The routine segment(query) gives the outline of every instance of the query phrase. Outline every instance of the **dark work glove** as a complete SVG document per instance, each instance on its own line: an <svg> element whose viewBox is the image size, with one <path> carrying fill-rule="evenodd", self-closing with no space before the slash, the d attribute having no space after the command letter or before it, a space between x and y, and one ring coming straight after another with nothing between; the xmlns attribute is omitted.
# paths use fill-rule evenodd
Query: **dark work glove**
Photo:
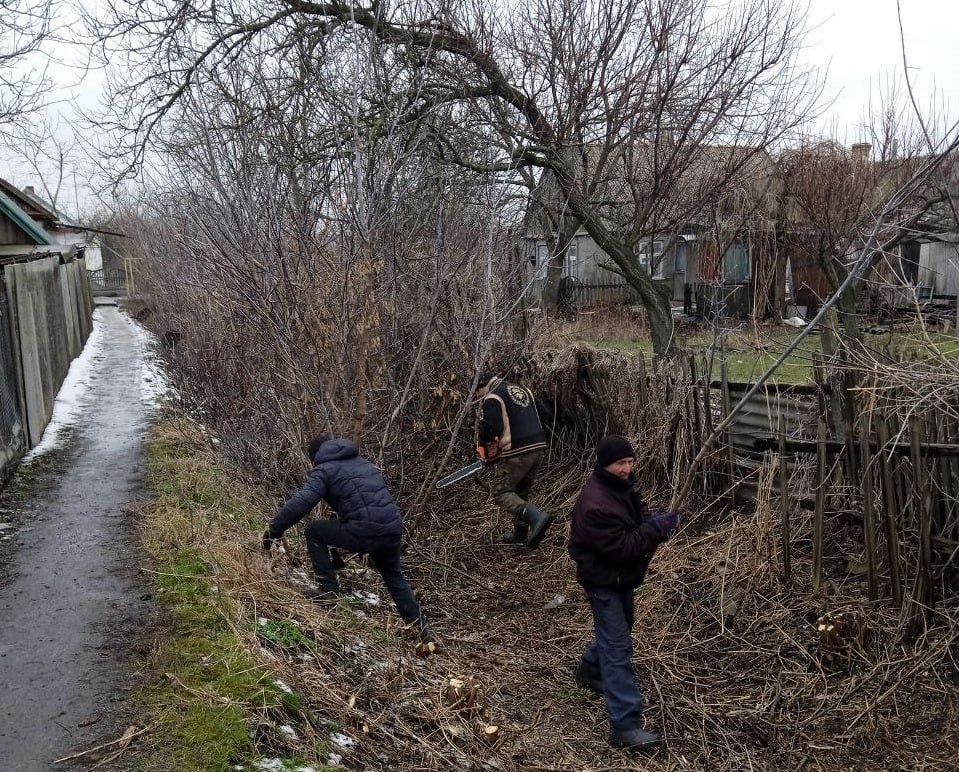
<svg viewBox="0 0 959 772"><path fill-rule="evenodd" d="M340 551L336 549L330 549L331 563L333 570L339 571L344 569L347 566Z"/></svg>
<svg viewBox="0 0 959 772"><path fill-rule="evenodd" d="M664 542L669 540L678 526L679 517L679 513L675 511L669 511L661 509L656 509L649 521L651 525L655 528L661 539Z"/></svg>
<svg viewBox="0 0 959 772"><path fill-rule="evenodd" d="M279 541L279 537L272 536L270 530L268 529L263 532L261 545L263 550L269 552L274 545Z"/></svg>

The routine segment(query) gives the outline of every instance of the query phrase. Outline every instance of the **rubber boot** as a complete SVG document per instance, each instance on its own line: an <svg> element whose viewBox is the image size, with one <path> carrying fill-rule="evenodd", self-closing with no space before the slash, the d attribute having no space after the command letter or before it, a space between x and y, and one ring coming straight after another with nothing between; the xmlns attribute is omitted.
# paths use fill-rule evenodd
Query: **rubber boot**
<svg viewBox="0 0 959 772"><path fill-rule="evenodd" d="M532 505L527 503L524 507L521 517L523 521L529 528L529 535L526 542L526 547L531 550L536 549L539 545L544 537L549 526L553 519L552 515L545 514Z"/></svg>
<svg viewBox="0 0 959 772"><path fill-rule="evenodd" d="M621 748L637 750L642 750L654 748L662 742L662 737L658 733L650 732L640 728L624 730L611 729L609 740L611 746Z"/></svg>
<svg viewBox="0 0 959 772"><path fill-rule="evenodd" d="M499 542L505 545L524 546L527 542L529 530L527 525L519 518L514 519L513 528L512 532L507 532L502 535Z"/></svg>
<svg viewBox="0 0 959 772"><path fill-rule="evenodd" d="M415 630L417 630L420 642L425 644L428 643L435 643L436 639L428 623L424 617L422 615L412 623Z"/></svg>

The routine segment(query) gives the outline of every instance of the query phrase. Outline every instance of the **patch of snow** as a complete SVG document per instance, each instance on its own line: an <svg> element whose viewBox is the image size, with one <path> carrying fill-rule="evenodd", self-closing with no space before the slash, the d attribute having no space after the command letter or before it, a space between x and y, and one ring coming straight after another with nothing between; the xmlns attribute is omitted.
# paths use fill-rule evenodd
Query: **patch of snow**
<svg viewBox="0 0 959 772"><path fill-rule="evenodd" d="M327 757L327 763L334 766L342 764L343 757L339 754L334 753L330 753Z"/></svg>
<svg viewBox="0 0 959 772"><path fill-rule="evenodd" d="M270 758L266 759L262 759L257 762L256 770L259 772L317 772L312 766L291 766L290 762L287 762L279 758Z"/></svg>
<svg viewBox="0 0 959 772"><path fill-rule="evenodd" d="M292 738L296 738L297 734L295 730L292 726L286 725L281 725L279 728L280 732Z"/></svg>
<svg viewBox="0 0 959 772"><path fill-rule="evenodd" d="M98 308L93 311L91 332L79 356L73 360L56 397L51 417L40 441L33 449L24 456L23 463L27 464L38 457L58 447L60 435L62 430L75 424L89 389L89 383L93 362L103 352L104 338L103 312Z"/></svg>
<svg viewBox="0 0 959 772"><path fill-rule="evenodd" d="M269 621L267 618L263 617L258 617L257 622L259 626L263 626L267 625Z"/></svg>
<svg viewBox="0 0 959 772"><path fill-rule="evenodd" d="M356 743L353 739L346 735L338 732L331 734L330 739L333 743L342 748L347 748L351 747Z"/></svg>
<svg viewBox="0 0 959 772"><path fill-rule="evenodd" d="M369 605L377 606L381 603L381 599L377 594L370 592L359 590L355 590L352 595Z"/></svg>
<svg viewBox="0 0 959 772"><path fill-rule="evenodd" d="M343 646L343 652L347 654L358 654L362 653L366 646L365 642L360 639L355 639L355 645L352 646L346 645Z"/></svg>
<svg viewBox="0 0 959 772"><path fill-rule="evenodd" d="M314 589L316 589L318 585L311 581L306 571L302 569L294 569L290 574L295 578L301 580L305 584L309 586Z"/></svg>
<svg viewBox="0 0 959 772"><path fill-rule="evenodd" d="M279 680L275 680L274 683L280 690L288 694L293 694L293 690L288 685L283 682Z"/></svg>
<svg viewBox="0 0 959 772"><path fill-rule="evenodd" d="M137 340L137 344L141 354L141 399L144 404L151 407L157 407L161 398L172 391L161 363L156 353L157 340L155 335L125 314L124 318L131 328Z"/></svg>
<svg viewBox="0 0 959 772"><path fill-rule="evenodd" d="M565 596L562 594L556 594L551 600L544 604L544 609L549 610L553 610L558 608L564 604L565 600Z"/></svg>

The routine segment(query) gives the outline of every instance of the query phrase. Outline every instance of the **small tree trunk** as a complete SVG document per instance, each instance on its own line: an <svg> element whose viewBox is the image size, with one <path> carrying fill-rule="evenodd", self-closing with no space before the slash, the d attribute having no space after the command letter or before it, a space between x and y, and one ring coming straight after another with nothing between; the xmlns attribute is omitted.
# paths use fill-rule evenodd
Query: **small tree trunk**
<svg viewBox="0 0 959 772"><path fill-rule="evenodd" d="M655 284L645 275L638 276L631 271L626 277L627 281L638 293L646 311L650 327L650 333L654 351L658 357L672 356L677 350L675 338L669 287L660 287Z"/></svg>

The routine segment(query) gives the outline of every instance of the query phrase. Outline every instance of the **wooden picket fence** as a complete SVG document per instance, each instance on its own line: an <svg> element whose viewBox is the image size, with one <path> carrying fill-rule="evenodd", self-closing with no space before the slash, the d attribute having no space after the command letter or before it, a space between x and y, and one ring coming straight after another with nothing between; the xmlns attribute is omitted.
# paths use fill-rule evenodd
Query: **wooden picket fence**
<svg viewBox="0 0 959 772"><path fill-rule="evenodd" d="M768 385L757 392L734 418L711 465L704 472L699 491L741 504L757 500L763 467L774 466L773 487L779 506L782 574L786 581L802 579L792 576L792 548L796 538L807 538L793 527L794 514L803 509L813 513L811 590L818 591L824 587L824 562L830 559L827 520L836 515L861 525L863 569L869 599L888 597L917 617L936 605L938 584L959 575L959 421L943 415L903 416L901 410L885 409L875 402L868 376L848 367L828 370L820 359L814 365L815 383L803 386ZM705 438L738 402L750 384L729 383L725 367L718 365L718 378L707 380L704 361L693 356L688 362L688 375L695 383L688 418L698 437Z"/></svg>

